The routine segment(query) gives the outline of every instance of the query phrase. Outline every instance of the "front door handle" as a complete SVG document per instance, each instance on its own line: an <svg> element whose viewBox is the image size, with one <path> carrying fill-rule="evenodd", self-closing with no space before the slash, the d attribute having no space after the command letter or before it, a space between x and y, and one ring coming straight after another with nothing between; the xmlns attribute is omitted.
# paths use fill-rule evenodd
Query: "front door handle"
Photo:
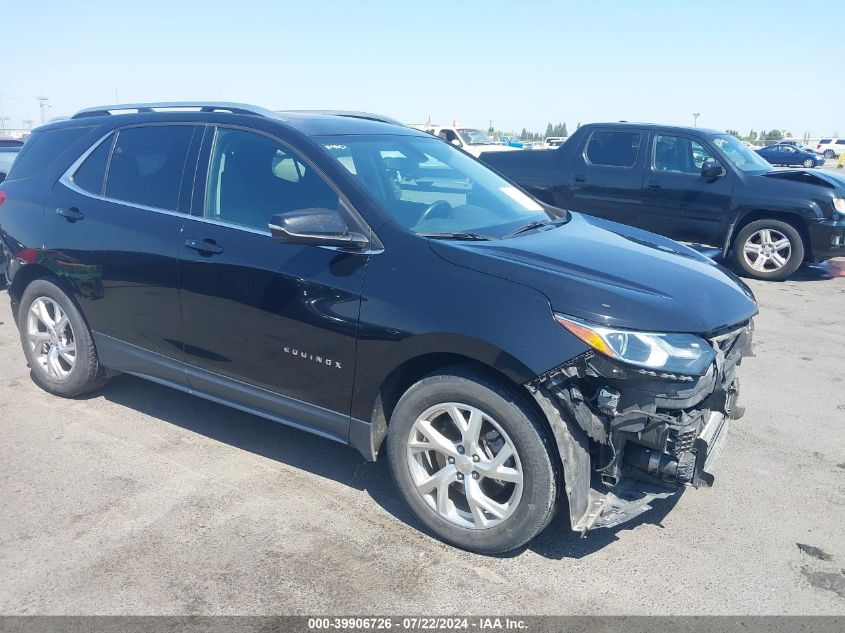
<svg viewBox="0 0 845 633"><path fill-rule="evenodd" d="M223 252L223 248L210 240L203 240L187 239L185 242L185 246L206 255L220 254Z"/></svg>
<svg viewBox="0 0 845 633"><path fill-rule="evenodd" d="M584 175L575 175L574 178L575 182L577 182L582 183L586 181L586 176Z"/></svg>
<svg viewBox="0 0 845 633"><path fill-rule="evenodd" d="M648 188L654 190L662 189L661 188L662 186L660 182L655 180L651 180L648 184Z"/></svg>
<svg viewBox="0 0 845 633"><path fill-rule="evenodd" d="M64 217L67 221L72 223L84 219L84 215L78 208L74 207L64 208L61 207L56 209L57 215Z"/></svg>

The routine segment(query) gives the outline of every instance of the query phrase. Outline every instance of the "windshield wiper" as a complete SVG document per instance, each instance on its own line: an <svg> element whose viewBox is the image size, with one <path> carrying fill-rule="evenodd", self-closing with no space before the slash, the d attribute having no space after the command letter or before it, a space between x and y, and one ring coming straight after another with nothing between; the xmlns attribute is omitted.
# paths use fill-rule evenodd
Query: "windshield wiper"
<svg viewBox="0 0 845 633"><path fill-rule="evenodd" d="M509 238L534 230L547 226L555 227L566 223L568 220L564 218L554 218L556 219L537 220L520 227L505 236L505 238Z"/></svg>
<svg viewBox="0 0 845 633"><path fill-rule="evenodd" d="M436 233L419 233L419 235L425 237L433 239L455 240L472 241L487 241L492 239L490 237L476 233L468 232L440 232Z"/></svg>

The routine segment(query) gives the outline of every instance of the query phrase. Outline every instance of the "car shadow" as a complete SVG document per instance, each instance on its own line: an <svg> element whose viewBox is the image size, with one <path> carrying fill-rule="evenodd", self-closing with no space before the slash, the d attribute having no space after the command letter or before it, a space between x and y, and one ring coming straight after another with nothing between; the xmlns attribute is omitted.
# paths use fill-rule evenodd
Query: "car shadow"
<svg viewBox="0 0 845 633"><path fill-rule="evenodd" d="M123 374L118 376L104 388L83 398L92 399L101 398L222 443L313 474L365 492L387 512L400 521L423 533L434 536L410 511L397 493L383 451L377 462L368 462L354 449L288 426L246 413L132 376ZM617 532L648 523L659 523L677 501L679 494L664 500L653 501L651 510L620 526L590 532L584 537L570 530L566 503L562 505L555 518L547 528L527 546L497 556L507 558L520 555L527 549L550 559L583 558L618 540Z"/></svg>

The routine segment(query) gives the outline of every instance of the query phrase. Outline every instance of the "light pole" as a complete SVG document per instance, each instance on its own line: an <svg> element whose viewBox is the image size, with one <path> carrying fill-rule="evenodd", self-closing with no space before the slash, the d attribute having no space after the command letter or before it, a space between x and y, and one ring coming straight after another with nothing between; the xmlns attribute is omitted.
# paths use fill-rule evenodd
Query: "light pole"
<svg viewBox="0 0 845 633"><path fill-rule="evenodd" d="M5 135L6 131L6 123L9 119L9 117L5 116L0 116L0 133L1 133Z"/></svg>
<svg viewBox="0 0 845 633"><path fill-rule="evenodd" d="M699 112L695 112L694 114L693 112L694 122L694 127L697 127L697 122L700 115L700 113Z"/></svg>
<svg viewBox="0 0 845 633"><path fill-rule="evenodd" d="M27 126L28 130L31 131L33 126L34 120L22 120L23 124Z"/></svg>
<svg viewBox="0 0 845 633"><path fill-rule="evenodd" d="M46 125L47 121L47 114L50 107L49 101L49 97L36 97L39 103L41 118L41 123Z"/></svg>

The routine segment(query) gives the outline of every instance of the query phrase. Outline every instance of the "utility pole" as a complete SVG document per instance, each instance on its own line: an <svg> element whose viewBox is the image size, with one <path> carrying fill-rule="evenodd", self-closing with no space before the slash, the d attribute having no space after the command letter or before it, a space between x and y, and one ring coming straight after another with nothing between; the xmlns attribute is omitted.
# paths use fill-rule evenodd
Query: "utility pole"
<svg viewBox="0 0 845 633"><path fill-rule="evenodd" d="M49 97L36 97L39 102L41 121L42 125L47 123L47 115L48 111L51 107L49 103Z"/></svg>
<svg viewBox="0 0 845 633"><path fill-rule="evenodd" d="M31 132L34 121L29 119L28 120L24 120L22 121L24 125L26 125L29 131Z"/></svg>
<svg viewBox="0 0 845 633"><path fill-rule="evenodd" d="M9 119L9 117L5 116L0 116L0 131L4 136L6 132L6 123Z"/></svg>
<svg viewBox="0 0 845 633"><path fill-rule="evenodd" d="M700 115L700 113L699 112L695 112L694 114L693 112L694 122L694 127L697 127L697 122Z"/></svg>

